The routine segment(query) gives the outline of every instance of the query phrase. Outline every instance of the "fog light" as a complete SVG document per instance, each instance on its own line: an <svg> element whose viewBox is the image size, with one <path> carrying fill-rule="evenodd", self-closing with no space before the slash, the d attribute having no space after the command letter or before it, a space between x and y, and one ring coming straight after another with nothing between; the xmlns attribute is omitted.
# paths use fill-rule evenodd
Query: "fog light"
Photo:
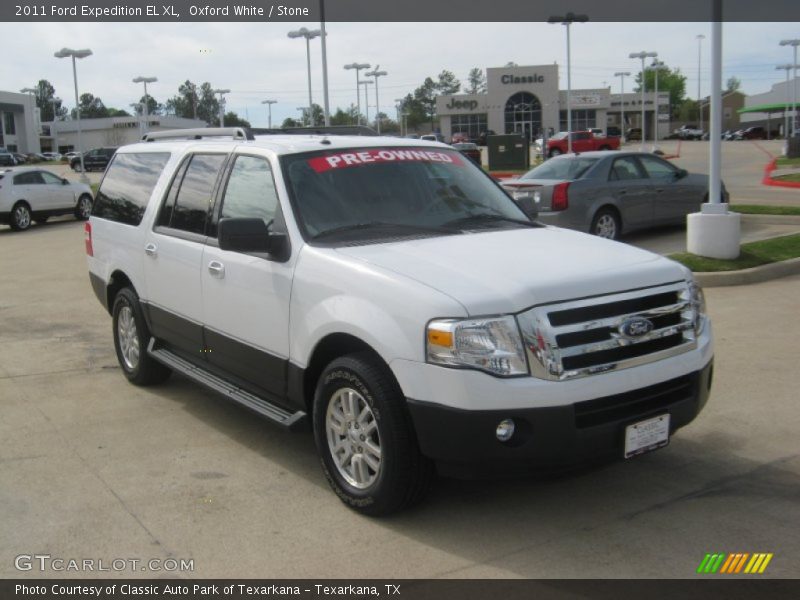
<svg viewBox="0 0 800 600"><path fill-rule="evenodd" d="M515 431L515 422L511 419L503 419L498 425L496 429L496 436L499 441L504 442L510 440L513 435Z"/></svg>

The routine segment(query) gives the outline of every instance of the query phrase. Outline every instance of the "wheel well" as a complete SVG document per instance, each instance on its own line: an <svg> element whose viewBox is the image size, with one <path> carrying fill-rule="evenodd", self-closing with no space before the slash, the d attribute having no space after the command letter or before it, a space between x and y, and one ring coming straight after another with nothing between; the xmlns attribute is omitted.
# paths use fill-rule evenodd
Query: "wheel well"
<svg viewBox="0 0 800 600"><path fill-rule="evenodd" d="M303 398L309 415L313 413L314 396L318 379L327 365L337 358L353 353L367 351L380 358L377 352L365 342L354 336L342 333L338 333L329 335L321 340L315 348L303 375Z"/></svg>
<svg viewBox="0 0 800 600"><path fill-rule="evenodd" d="M114 299L119 291L124 288L129 287L134 288L129 278L122 271L114 271L112 274L107 287L107 307L110 314L113 313L113 307Z"/></svg>
<svg viewBox="0 0 800 600"><path fill-rule="evenodd" d="M21 204L26 205L31 212L32 210L30 205L25 199L21 199L17 201L13 204L12 211L14 206L15 207Z"/></svg>
<svg viewBox="0 0 800 600"><path fill-rule="evenodd" d="M619 209L615 206L611 204L606 204L597 209L592 219L593 224L598 214L604 210L607 210L615 214L620 225L620 233L622 232L623 226L623 221Z"/></svg>
<svg viewBox="0 0 800 600"><path fill-rule="evenodd" d="M608 145L603 145L599 147L599 150L611 150L611 147Z"/></svg>

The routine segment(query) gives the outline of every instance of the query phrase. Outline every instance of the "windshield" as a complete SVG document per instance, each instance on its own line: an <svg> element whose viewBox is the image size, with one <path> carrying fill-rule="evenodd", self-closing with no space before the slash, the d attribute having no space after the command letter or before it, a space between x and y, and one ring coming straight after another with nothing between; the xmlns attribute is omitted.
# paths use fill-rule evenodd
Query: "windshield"
<svg viewBox="0 0 800 600"><path fill-rule="evenodd" d="M567 132L560 132L550 137L550 139L555 140L557 140L566 139L567 135Z"/></svg>
<svg viewBox="0 0 800 600"><path fill-rule="evenodd" d="M456 151L433 148L381 147L324 151L285 156L282 160L284 173L299 223L307 238L330 241L345 236L349 239L378 239L385 237L455 234L464 232L467 223L479 228L505 228L532 225L508 195L466 158Z"/></svg>
<svg viewBox="0 0 800 600"><path fill-rule="evenodd" d="M533 179L562 180L572 180L581 178L599 159L597 158L564 156L564 157L553 158L523 175L520 179L526 180Z"/></svg>

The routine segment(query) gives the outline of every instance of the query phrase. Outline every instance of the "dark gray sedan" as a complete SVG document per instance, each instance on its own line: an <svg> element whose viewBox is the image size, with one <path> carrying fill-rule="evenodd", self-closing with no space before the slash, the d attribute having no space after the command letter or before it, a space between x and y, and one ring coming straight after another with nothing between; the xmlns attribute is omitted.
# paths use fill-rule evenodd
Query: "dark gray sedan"
<svg viewBox="0 0 800 600"><path fill-rule="evenodd" d="M539 213L539 220L543 223L592 233L605 238L616 239L624 232L658 226L685 223L687 214L699 211L702 203L708 201L708 176L690 173L655 155L641 152L622 152L598 151L560 156L549 160L517 179L503 181L501 185L517 200L532 196ZM728 194L723 185L723 201L728 202Z"/></svg>

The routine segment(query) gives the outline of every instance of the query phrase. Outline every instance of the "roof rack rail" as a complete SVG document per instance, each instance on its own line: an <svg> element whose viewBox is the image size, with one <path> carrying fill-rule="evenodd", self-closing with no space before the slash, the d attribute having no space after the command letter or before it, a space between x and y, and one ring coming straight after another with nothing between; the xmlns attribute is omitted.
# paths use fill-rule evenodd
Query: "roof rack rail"
<svg viewBox="0 0 800 600"><path fill-rule="evenodd" d="M248 130L256 135L345 135L368 136L378 136L377 132L373 129L367 126L359 125L342 125L340 126L298 127L294 128L252 128Z"/></svg>
<svg viewBox="0 0 800 600"><path fill-rule="evenodd" d="M207 128L196 128L151 132L144 135L142 140L146 142L151 142L159 140L174 140L178 139L197 140L214 137L229 137L234 140L254 140L254 135L250 129L243 127L211 127Z"/></svg>

